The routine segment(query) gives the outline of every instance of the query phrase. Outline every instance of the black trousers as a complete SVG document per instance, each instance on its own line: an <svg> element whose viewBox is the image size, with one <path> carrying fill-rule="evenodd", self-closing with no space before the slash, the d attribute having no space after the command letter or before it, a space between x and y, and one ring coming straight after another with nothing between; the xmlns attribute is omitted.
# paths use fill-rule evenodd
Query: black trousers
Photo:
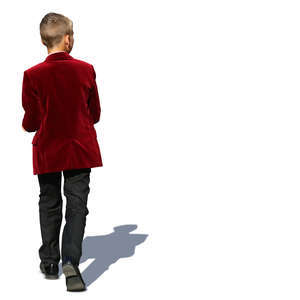
<svg viewBox="0 0 300 300"><path fill-rule="evenodd" d="M62 263L70 259L72 263L78 266L82 253L82 242L84 234L86 222L86 217L89 212L87 205L87 201L90 190L89 186L91 168L78 169L66 170L59 172L46 173L37 175L40 187L39 202L39 209L40 225L42 240L42 244L38 251L41 261L47 263L58 263L62 257ZM63 192L66 198L65 223L62 236L62 250L60 255L60 247L59 239L62 220L62 203L61 186L62 172L64 176Z"/></svg>

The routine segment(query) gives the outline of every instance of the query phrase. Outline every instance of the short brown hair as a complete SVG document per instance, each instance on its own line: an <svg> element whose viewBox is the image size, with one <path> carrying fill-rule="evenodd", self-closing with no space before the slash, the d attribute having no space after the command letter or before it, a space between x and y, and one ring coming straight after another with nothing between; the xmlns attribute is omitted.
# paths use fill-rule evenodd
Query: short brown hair
<svg viewBox="0 0 300 300"><path fill-rule="evenodd" d="M42 19L40 23L40 33L43 44L47 46L47 48L53 48L56 44L60 43L64 35L68 34L71 35L73 34L73 23L70 19L63 15L58 13L50 12L45 15Z"/></svg>

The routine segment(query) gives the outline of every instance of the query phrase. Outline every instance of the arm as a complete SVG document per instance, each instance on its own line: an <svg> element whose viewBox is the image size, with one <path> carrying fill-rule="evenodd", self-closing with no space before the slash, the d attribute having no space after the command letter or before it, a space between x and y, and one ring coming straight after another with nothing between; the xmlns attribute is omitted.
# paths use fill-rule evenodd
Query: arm
<svg viewBox="0 0 300 300"><path fill-rule="evenodd" d="M96 74L94 69L92 65L93 81L93 85L90 91L90 92L88 100L88 107L93 120L93 122L94 124L98 122L100 118L101 110L100 102L96 80Z"/></svg>
<svg viewBox="0 0 300 300"><path fill-rule="evenodd" d="M41 114L39 105L39 101L37 93L33 87L29 77L26 71L24 71L22 89L22 106L25 112L23 119L22 124L23 129L28 132L33 132L39 129L41 120Z"/></svg>

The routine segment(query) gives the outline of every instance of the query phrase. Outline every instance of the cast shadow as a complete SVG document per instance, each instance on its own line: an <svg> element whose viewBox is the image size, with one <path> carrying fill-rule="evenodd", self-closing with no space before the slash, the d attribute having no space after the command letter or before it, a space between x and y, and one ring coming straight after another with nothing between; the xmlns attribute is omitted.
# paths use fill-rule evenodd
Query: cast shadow
<svg viewBox="0 0 300 300"><path fill-rule="evenodd" d="M133 256L135 252L135 247L145 241L148 235L146 234L129 234L136 229L138 225L123 225L121 226L114 227L114 232L107 235L91 236L85 237L82 243L82 256L79 263L82 263L89 259L94 259L88 267L81 273L87 287L95 281L108 269L110 265L114 263L121 258ZM62 273L61 261L59 267L59 277Z"/></svg>

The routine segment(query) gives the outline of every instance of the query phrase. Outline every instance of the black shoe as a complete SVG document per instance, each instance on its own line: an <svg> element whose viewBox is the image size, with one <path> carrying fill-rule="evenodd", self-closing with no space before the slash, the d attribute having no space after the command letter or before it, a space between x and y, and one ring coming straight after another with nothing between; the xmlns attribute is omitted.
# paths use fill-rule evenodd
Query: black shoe
<svg viewBox="0 0 300 300"><path fill-rule="evenodd" d="M67 291L82 291L86 290L85 282L83 280L79 269L78 266L69 261L67 261L62 265L62 269L64 274L66 278L66 281Z"/></svg>
<svg viewBox="0 0 300 300"><path fill-rule="evenodd" d="M48 279L57 279L58 277L58 264L52 263L45 263L41 262L40 264L40 268L41 272L45 274L45 278Z"/></svg>

